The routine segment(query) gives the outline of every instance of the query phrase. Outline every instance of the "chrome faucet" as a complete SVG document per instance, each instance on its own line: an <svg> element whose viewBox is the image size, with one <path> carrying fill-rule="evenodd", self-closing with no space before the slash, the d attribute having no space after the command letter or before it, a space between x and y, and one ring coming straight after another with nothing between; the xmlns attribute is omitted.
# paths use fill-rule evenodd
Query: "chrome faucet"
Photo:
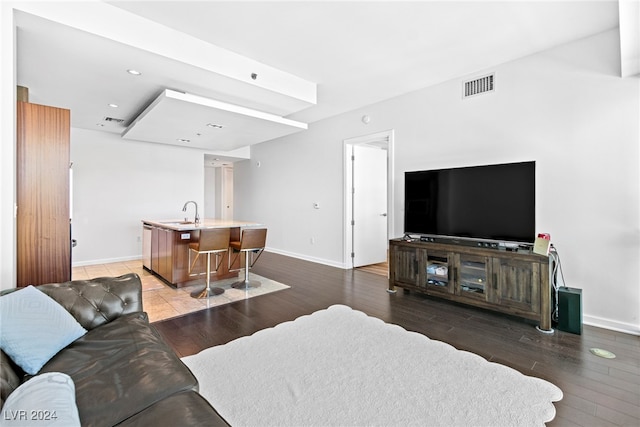
<svg viewBox="0 0 640 427"><path fill-rule="evenodd" d="M187 206L189 203L193 203L195 206L195 216L194 221L195 225L199 225L200 221L200 219L198 213L198 206L196 202L194 201L187 201L184 205L182 209L183 212L186 212L187 208Z"/></svg>

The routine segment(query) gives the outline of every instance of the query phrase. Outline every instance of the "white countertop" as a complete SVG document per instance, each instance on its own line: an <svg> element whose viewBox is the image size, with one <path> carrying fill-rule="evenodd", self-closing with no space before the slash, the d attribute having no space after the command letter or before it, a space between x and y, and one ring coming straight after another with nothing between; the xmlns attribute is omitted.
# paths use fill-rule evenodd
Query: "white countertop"
<svg viewBox="0 0 640 427"><path fill-rule="evenodd" d="M148 220L142 220L143 223L158 227L179 231L183 231L216 228L242 228L263 226L263 224L248 221L234 220L225 220L213 218L205 218L196 226L192 220L185 221L182 219Z"/></svg>

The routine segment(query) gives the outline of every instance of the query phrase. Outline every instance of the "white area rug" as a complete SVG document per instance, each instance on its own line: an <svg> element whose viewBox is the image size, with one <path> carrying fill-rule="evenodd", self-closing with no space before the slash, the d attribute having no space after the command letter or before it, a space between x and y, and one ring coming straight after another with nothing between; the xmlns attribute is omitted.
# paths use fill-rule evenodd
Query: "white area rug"
<svg viewBox="0 0 640 427"><path fill-rule="evenodd" d="M408 426L539 426L555 417L555 408L552 402L562 399L562 391L553 384L538 378L526 376L511 368L490 362L474 354L458 350L447 344L384 322L342 305L337 305L230 342L182 359L200 381L200 392L232 426Z"/></svg>

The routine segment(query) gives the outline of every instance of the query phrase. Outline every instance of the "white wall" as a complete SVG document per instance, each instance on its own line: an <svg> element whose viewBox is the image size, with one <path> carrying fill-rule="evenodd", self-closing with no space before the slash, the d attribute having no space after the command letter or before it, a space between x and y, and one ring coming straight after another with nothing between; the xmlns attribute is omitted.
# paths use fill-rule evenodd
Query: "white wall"
<svg viewBox="0 0 640 427"><path fill-rule="evenodd" d="M204 205L204 154L201 150L189 149L166 145L122 140L118 135L102 132L73 128L71 135L71 159L73 163L73 216L72 227L73 238L77 239L78 245L73 251L73 265L80 265L140 258L142 245L138 239L142 234L142 219L160 219L185 218L181 208L187 200L194 200L199 204L201 218L205 218ZM192 219L195 212L193 204L189 204L186 214Z"/></svg>
<svg viewBox="0 0 640 427"><path fill-rule="evenodd" d="M2 54L2 61L0 61L0 187L0 290L15 286L16 280L16 253L15 236L16 222L14 210L15 202L15 171L16 156L15 143L10 142L16 140L15 128L16 124L15 44L16 42L13 12L11 3L5 2L0 2L0 50Z"/></svg>
<svg viewBox="0 0 640 427"><path fill-rule="evenodd" d="M496 92L466 100L461 100L461 80L451 81L313 124L308 131L252 147L252 160L236 164L235 183L236 216L263 222L269 226L268 247L275 251L344 267L343 238L343 139L395 129L395 198L393 231L397 237L403 232L403 172L412 170L528 160L537 161L537 230L549 233L560 254L567 286L583 289L584 321L588 323L640 334L640 201L639 152L640 82L638 76L620 79L619 37L615 30L480 72L496 71ZM360 119L365 113L371 117L370 124L364 125ZM313 210L313 201L321 202L321 210ZM310 236L315 236L316 244L310 245Z"/></svg>
<svg viewBox="0 0 640 427"><path fill-rule="evenodd" d="M343 210L342 190L343 186L343 153L340 131L332 126L331 121L318 125L312 124L309 130L302 134L252 146L250 160L234 163L234 217L266 224L268 228L267 247L271 250L331 265L342 266L343 242L343 230L342 226ZM313 202L319 202L321 209L313 209ZM315 243L311 244L312 236Z"/></svg>

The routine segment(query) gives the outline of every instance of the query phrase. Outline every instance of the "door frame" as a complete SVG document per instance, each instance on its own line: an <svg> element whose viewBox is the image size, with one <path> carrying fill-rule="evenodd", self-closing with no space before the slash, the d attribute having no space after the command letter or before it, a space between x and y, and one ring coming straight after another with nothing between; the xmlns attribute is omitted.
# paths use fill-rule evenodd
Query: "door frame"
<svg viewBox="0 0 640 427"><path fill-rule="evenodd" d="M394 224L394 211L393 207L394 195L394 130L392 129L375 133L351 138L343 140L343 180L344 184L343 193L343 241L344 245L343 258L343 264L346 269L353 269L353 259L351 255L353 249L352 232L351 226L352 198L351 190L352 186L351 165L351 147L354 145L369 145L382 142L386 140L387 150L387 239L391 236L395 235Z"/></svg>

